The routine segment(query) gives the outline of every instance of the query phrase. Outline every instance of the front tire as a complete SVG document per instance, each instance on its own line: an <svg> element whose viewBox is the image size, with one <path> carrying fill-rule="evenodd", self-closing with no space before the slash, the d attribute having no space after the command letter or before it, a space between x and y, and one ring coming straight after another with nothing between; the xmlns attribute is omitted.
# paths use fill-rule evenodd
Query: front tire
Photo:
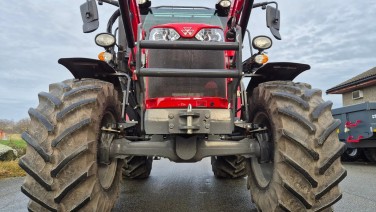
<svg viewBox="0 0 376 212"><path fill-rule="evenodd" d="M145 179L149 177L152 169L153 158L152 157L142 156L129 156L124 159L124 164L122 170L123 177L126 179Z"/></svg>
<svg viewBox="0 0 376 212"><path fill-rule="evenodd" d="M337 184L346 177L346 170L341 166L340 157L345 150L345 145L339 141L335 131L340 124L340 120L333 120L331 113L331 102L324 102L321 97L321 90L311 89L310 85L288 82L277 82L261 83L253 92L250 102L250 121L262 127L267 127L269 140L266 141L271 155L267 163L259 163L258 158L251 158L249 164L248 185L250 189L252 199L260 211L322 211L328 209L343 196Z"/></svg>
<svg viewBox="0 0 376 212"><path fill-rule="evenodd" d="M233 179L245 177L247 175L246 164L246 160L245 158L241 156L237 156L233 155L234 156L221 156L211 157L211 161L212 169L213 172L215 177L220 178L229 179Z"/></svg>
<svg viewBox="0 0 376 212"><path fill-rule="evenodd" d="M117 93L112 84L97 80L88 79L86 80L68 80L61 83L51 84L49 93L43 92L39 94L39 104L37 108L28 110L31 120L30 129L23 133L22 137L28 144L26 155L20 159L19 164L27 173L25 181L21 188L22 192L31 199L28 206L29 211L110 211L119 195L119 185L121 177L121 163L117 160L108 165L102 165L97 162L99 144L107 135L101 132L101 127L110 124L115 124L120 117L120 107Z"/></svg>

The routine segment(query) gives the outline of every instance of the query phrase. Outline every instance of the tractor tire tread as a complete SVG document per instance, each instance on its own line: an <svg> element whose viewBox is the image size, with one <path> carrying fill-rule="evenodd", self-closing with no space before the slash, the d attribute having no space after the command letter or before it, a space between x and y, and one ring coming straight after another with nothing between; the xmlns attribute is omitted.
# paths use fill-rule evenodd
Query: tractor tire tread
<svg viewBox="0 0 376 212"><path fill-rule="evenodd" d="M260 84L254 91L249 101L251 123L258 110L268 115L272 121L273 138L276 139L274 158L278 162L274 164L274 169L271 181L267 184L260 184L257 180L260 173L255 173L252 167L254 162L249 163L248 182L252 199L259 211L321 211L329 208L339 200L342 195L338 185L346 177L346 172L340 162L339 158L345 149L344 144L339 142L336 132L339 123L332 118L331 111L332 103L322 101L322 92L317 89L313 89L308 84L283 81L274 81ZM308 103L309 107L305 107L303 101Z"/></svg>
<svg viewBox="0 0 376 212"><path fill-rule="evenodd" d="M143 156L131 156L124 159L124 164L122 169L123 177L123 178L128 179L145 179L149 177L151 172L153 159L149 157Z"/></svg>
<svg viewBox="0 0 376 212"><path fill-rule="evenodd" d="M27 142L27 152L19 161L19 166L26 171L27 175L21 190L29 199L28 210L33 211L96 211L100 210L109 211L114 205L120 190L119 186L121 174L121 162L114 168L113 183L109 188L103 189L99 181L98 172L99 166L97 162L97 144L100 134L100 121L104 112L111 108L114 117L118 117L120 109L117 92L111 83L93 79L84 79L80 80L67 80L63 82L51 84L48 93L44 92L39 93L39 107L28 109L31 120L31 126L28 131L23 133L22 138Z"/></svg>
<svg viewBox="0 0 376 212"><path fill-rule="evenodd" d="M244 157L238 156L216 156L218 157L213 157L211 158L212 170L215 176L215 177L220 178L229 179L233 179L245 177L247 175L246 164L247 163Z"/></svg>

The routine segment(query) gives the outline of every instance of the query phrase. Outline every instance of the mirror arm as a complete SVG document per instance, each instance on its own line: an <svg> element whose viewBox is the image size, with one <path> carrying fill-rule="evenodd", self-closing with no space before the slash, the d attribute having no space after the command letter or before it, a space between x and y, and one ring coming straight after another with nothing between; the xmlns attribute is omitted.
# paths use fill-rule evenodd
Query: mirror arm
<svg viewBox="0 0 376 212"><path fill-rule="evenodd" d="M268 4L274 4L276 5L276 9L275 16L277 16L278 7L278 3L275 1L268 1L270 2L265 2L257 3L253 4L252 8L262 7L264 10ZM273 20L277 23L279 20L277 19Z"/></svg>
<svg viewBox="0 0 376 212"><path fill-rule="evenodd" d="M113 5L119 7L119 2L114 0L98 0L98 4L101 5L103 4L103 2Z"/></svg>

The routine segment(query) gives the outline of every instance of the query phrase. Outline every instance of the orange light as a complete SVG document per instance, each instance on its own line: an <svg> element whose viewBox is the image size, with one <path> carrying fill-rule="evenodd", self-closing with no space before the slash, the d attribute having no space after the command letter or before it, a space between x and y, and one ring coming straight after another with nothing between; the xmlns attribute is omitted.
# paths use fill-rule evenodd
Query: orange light
<svg viewBox="0 0 376 212"><path fill-rule="evenodd" d="M106 52L102 52L98 54L98 59L102 61L105 61L105 55L104 57L105 53Z"/></svg>
<svg viewBox="0 0 376 212"><path fill-rule="evenodd" d="M112 54L107 52L101 52L100 54L99 52L98 58L99 60L107 62L110 62L113 58Z"/></svg>

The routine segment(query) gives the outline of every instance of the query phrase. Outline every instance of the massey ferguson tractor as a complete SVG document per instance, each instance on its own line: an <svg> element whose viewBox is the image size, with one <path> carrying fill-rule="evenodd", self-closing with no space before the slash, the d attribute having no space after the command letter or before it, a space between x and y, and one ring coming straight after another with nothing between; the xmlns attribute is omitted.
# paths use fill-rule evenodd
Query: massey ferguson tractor
<svg viewBox="0 0 376 212"><path fill-rule="evenodd" d="M49 92L39 92L39 106L28 110L32 125L22 136L28 145L27 153L18 163L26 171L27 177L20 190L31 199L28 205L29 211L111 211L118 197L122 176L128 179L140 179L149 177L154 158L165 158L178 163L193 163L210 156L213 174L219 178L239 178L248 176L247 184L252 200L259 211L331 211L333 206L342 196L338 185L347 174L340 162L340 157L346 146L339 142L336 131L341 121L332 119L331 102L323 101L321 90L311 88L308 84L291 82L295 77L309 69L310 65L287 62L267 63L268 57L263 51L272 47L272 39L267 36L256 36L252 40L247 28L252 9L264 9L266 13L266 23L275 39L280 40L280 13L277 2L255 2L251 0L221 0L213 3L213 8L197 6L153 6L150 0L87 0L81 7L84 33L94 32L99 26L97 4L107 3L114 6L114 13L109 19L106 32L97 34L95 43L105 49L99 56L99 60L83 58L64 58L57 61L70 71L75 78L50 85ZM245 60L242 56L244 36L251 44L251 56ZM246 86L244 80L250 79Z"/></svg>

